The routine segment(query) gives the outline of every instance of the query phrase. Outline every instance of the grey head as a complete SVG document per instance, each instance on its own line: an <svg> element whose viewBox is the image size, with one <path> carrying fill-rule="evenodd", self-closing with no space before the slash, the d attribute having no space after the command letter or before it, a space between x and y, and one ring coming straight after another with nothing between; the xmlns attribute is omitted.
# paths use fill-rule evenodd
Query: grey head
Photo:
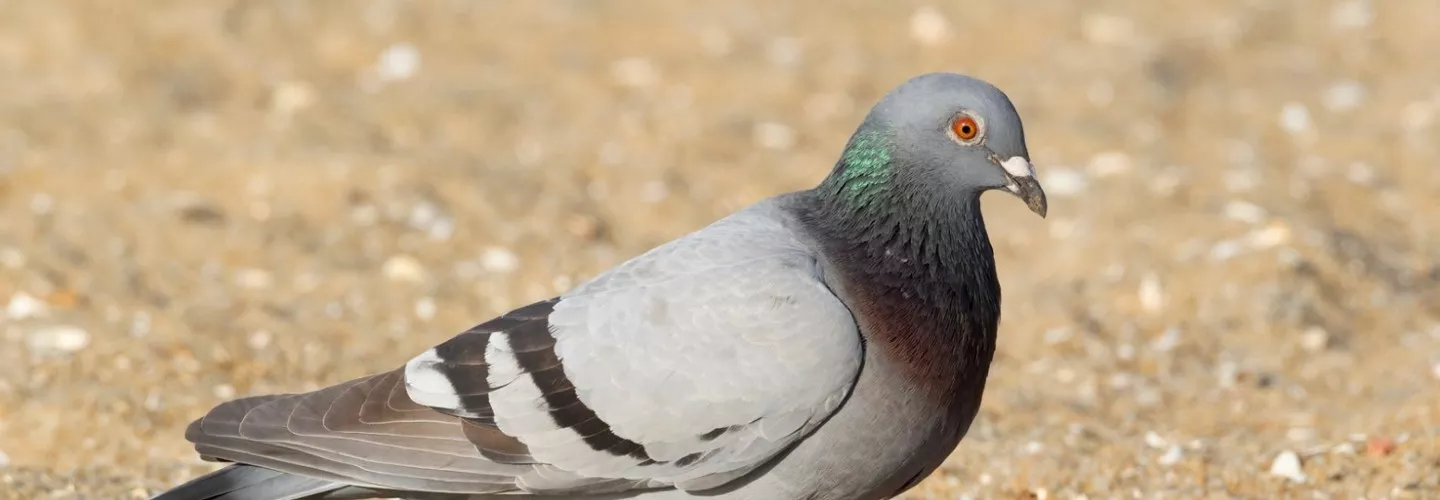
<svg viewBox="0 0 1440 500"><path fill-rule="evenodd" d="M1044 218L1047 210L1046 198L1029 159L1021 118L1007 95L995 86L981 79L955 73L930 73L914 77L889 92L873 107L852 138L840 163L827 182L834 186L846 185L857 194L868 186L899 183L910 184L909 188L941 189L948 192L978 195L992 189L1004 190L1022 199L1033 212Z"/></svg>

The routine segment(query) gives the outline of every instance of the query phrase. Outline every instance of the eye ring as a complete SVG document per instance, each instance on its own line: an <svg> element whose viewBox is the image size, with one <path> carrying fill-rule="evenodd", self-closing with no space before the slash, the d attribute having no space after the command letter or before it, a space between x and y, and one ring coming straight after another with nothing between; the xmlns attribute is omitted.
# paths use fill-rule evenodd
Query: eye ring
<svg viewBox="0 0 1440 500"><path fill-rule="evenodd" d="M977 117L967 113L960 113L951 122L948 131L952 138L958 142L965 145L974 145L979 143L983 138L983 121Z"/></svg>

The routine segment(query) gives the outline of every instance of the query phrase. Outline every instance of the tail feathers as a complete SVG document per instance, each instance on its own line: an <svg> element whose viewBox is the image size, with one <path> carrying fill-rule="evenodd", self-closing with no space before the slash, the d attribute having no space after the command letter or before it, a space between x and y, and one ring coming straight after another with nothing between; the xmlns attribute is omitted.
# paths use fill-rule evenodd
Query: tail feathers
<svg viewBox="0 0 1440 500"><path fill-rule="evenodd" d="M324 480L289 474L265 468L241 464L234 464L201 476L151 498L151 500L296 500L317 497L346 488L346 485Z"/></svg>

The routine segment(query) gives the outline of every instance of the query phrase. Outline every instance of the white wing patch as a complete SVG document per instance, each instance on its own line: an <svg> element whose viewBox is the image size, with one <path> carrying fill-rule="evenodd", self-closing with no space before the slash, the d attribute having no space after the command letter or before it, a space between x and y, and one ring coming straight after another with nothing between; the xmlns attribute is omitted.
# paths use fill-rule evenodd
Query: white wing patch
<svg viewBox="0 0 1440 500"><path fill-rule="evenodd" d="M454 386L439 367L444 363L433 349L429 349L405 364L404 378L407 395L417 404L433 407L458 409L462 407L461 401Z"/></svg>

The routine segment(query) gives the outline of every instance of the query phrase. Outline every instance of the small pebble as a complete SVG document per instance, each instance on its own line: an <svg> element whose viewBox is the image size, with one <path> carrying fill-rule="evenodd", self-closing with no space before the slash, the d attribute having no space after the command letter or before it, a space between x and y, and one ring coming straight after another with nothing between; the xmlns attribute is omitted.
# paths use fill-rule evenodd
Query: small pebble
<svg viewBox="0 0 1440 500"><path fill-rule="evenodd" d="M416 259L407 255L402 254L393 256L386 260L382 267L382 274L390 280L400 282L419 282L424 281L427 277L427 273L423 265Z"/></svg>
<svg viewBox="0 0 1440 500"><path fill-rule="evenodd" d="M272 286L273 282L273 278L271 274L265 270L252 268L245 268L234 271L234 280L237 285L243 288L256 289L266 289Z"/></svg>
<svg viewBox="0 0 1440 500"><path fill-rule="evenodd" d="M642 185L641 194L641 199L647 203L657 203L664 200L669 197L669 189L664 181L657 180L653 180Z"/></svg>
<svg viewBox="0 0 1440 500"><path fill-rule="evenodd" d="M1079 194L1087 190L1088 186L1088 180L1085 174L1072 169L1061 167L1049 167L1041 175L1047 195L1063 197Z"/></svg>
<svg viewBox="0 0 1440 500"><path fill-rule="evenodd" d="M767 47L767 56L771 63L779 67L788 68L793 67L799 64L803 58L804 50L801 40L795 37L780 37L773 40Z"/></svg>
<svg viewBox="0 0 1440 500"><path fill-rule="evenodd" d="M1294 427L1287 430L1286 435L1288 440L1299 442L1304 442L1313 440L1316 436L1316 432L1314 429L1307 427Z"/></svg>
<svg viewBox="0 0 1440 500"><path fill-rule="evenodd" d="M1084 17L1082 21L1082 35L1087 41L1099 45L1121 46L1129 43L1134 35L1134 25L1130 19L1114 15L1097 13L1092 13Z"/></svg>
<svg viewBox="0 0 1440 500"><path fill-rule="evenodd" d="M1375 458L1382 458L1393 453L1397 446L1396 441L1388 437L1376 436L1367 440L1366 445L1365 452L1368 457Z"/></svg>
<svg viewBox="0 0 1440 500"><path fill-rule="evenodd" d="M552 286L555 291L562 293L568 290L574 286L574 280L569 275L556 275L552 281Z"/></svg>
<svg viewBox="0 0 1440 500"><path fill-rule="evenodd" d="M660 72L657 66L647 58L637 57L631 57L615 61L611 66L611 76L614 81L622 86L634 88L648 88L658 84L661 78Z"/></svg>
<svg viewBox="0 0 1440 500"><path fill-rule="evenodd" d="M1139 301L1141 306L1146 312L1153 313L1159 312L1164 306L1165 300L1163 288L1157 275L1153 274L1148 274L1141 279L1138 293Z"/></svg>
<svg viewBox="0 0 1440 500"><path fill-rule="evenodd" d="M381 83L386 83L408 79L418 72L421 64L421 56L417 47L408 43L398 43L387 47L379 56L375 69L375 74Z"/></svg>
<svg viewBox="0 0 1440 500"><path fill-rule="evenodd" d="M1172 445L1164 454L1157 458L1157 463L1164 466L1171 466L1180 462L1183 457L1183 452L1180 446L1176 445Z"/></svg>
<svg viewBox="0 0 1440 500"><path fill-rule="evenodd" d="M1429 128L1435 121L1436 111L1437 106L1427 101L1416 101L1408 104L1401 110L1400 121L1401 125L1408 133L1417 133L1422 132Z"/></svg>
<svg viewBox="0 0 1440 500"><path fill-rule="evenodd" d="M770 150L783 151L792 149L797 141L797 134L795 130L787 125L775 122L761 122L756 125L753 131L754 141L757 145Z"/></svg>
<svg viewBox="0 0 1440 500"><path fill-rule="evenodd" d="M1332 85L1325 91L1322 99L1323 103L1328 110L1334 112L1344 112L1351 111L1361 106L1366 95L1365 87L1357 81L1342 81Z"/></svg>
<svg viewBox="0 0 1440 500"><path fill-rule="evenodd" d="M1162 353L1171 351L1179 346L1182 338L1180 328L1171 326L1164 331L1161 335L1151 342L1150 346L1153 351Z"/></svg>
<svg viewBox="0 0 1440 500"><path fill-rule="evenodd" d="M1323 328L1317 326L1306 329L1301 335L1300 344L1305 350L1312 352L1318 352L1324 350L1330 344L1330 333Z"/></svg>
<svg viewBox="0 0 1440 500"><path fill-rule="evenodd" d="M415 302L413 307L415 316L422 321L429 321L433 319L437 312L437 306L433 298L427 297L423 297Z"/></svg>
<svg viewBox="0 0 1440 500"><path fill-rule="evenodd" d="M504 247L491 247L484 250L480 256L480 264L485 271L497 274L507 274L518 269L520 262L518 257L515 253Z"/></svg>
<svg viewBox="0 0 1440 500"><path fill-rule="evenodd" d="M152 322L149 313L142 311L136 311L131 319L129 334L135 338L141 338L146 336L151 332Z"/></svg>
<svg viewBox="0 0 1440 500"><path fill-rule="evenodd" d="M1143 438L1148 447L1158 449L1165 448L1169 445L1168 441L1153 431L1147 431Z"/></svg>
<svg viewBox="0 0 1440 500"><path fill-rule="evenodd" d="M64 354L73 353L83 349L90 344L90 334L85 330L78 327L66 325L55 325L41 328L31 332L28 338L28 343L31 350L39 354Z"/></svg>
<svg viewBox="0 0 1440 500"><path fill-rule="evenodd" d="M9 456L4 452L0 450L0 468L8 467L12 462Z"/></svg>
<svg viewBox="0 0 1440 500"><path fill-rule="evenodd" d="M1162 396L1159 390L1153 387L1140 387L1136 390L1134 398L1136 403L1143 407L1153 407L1162 402Z"/></svg>
<svg viewBox="0 0 1440 500"><path fill-rule="evenodd" d="M1296 483L1302 483L1306 482L1308 478L1303 471L1301 460L1297 452L1286 450L1280 453L1276 456L1269 469L1269 474L1279 477L1285 478Z"/></svg>
<svg viewBox="0 0 1440 500"><path fill-rule="evenodd" d="M1337 4L1332 7L1330 18L1331 25L1338 30L1348 30L1364 28L1370 25L1375 17L1374 9L1369 0L1349 0Z"/></svg>
<svg viewBox="0 0 1440 500"><path fill-rule="evenodd" d="M1059 383L1067 385L1074 381L1077 376L1076 372L1074 370L1067 368L1060 368L1054 371L1055 378Z"/></svg>
<svg viewBox="0 0 1440 500"><path fill-rule="evenodd" d="M0 265L10 269L18 269L25 266L27 260L25 255L18 250L13 248L6 247L0 249Z"/></svg>
<svg viewBox="0 0 1440 500"><path fill-rule="evenodd" d="M380 214L379 208L372 204L359 204L350 210L350 219L356 225L362 227L372 226L378 222Z"/></svg>
<svg viewBox="0 0 1440 500"><path fill-rule="evenodd" d="M1247 234L1245 238L1245 245L1252 249L1261 250L1272 248L1283 245L1290 241L1291 235L1289 227L1279 223L1260 229L1256 230Z"/></svg>
<svg viewBox="0 0 1440 500"><path fill-rule="evenodd" d="M1132 167L1132 161L1129 155L1125 153L1116 151L1098 153L1091 160L1087 168L1090 173L1097 177L1107 177L1128 172Z"/></svg>
<svg viewBox="0 0 1440 500"><path fill-rule="evenodd" d="M1133 385L1131 376L1125 373L1114 373L1108 378L1107 382L1110 388L1118 390L1122 390L1128 388Z"/></svg>
<svg viewBox="0 0 1440 500"><path fill-rule="evenodd" d="M438 241L447 241L453 236L455 229L455 225L452 219L445 217L434 221L426 230L426 234L431 240Z"/></svg>
<svg viewBox="0 0 1440 500"><path fill-rule="evenodd" d="M1237 384L1239 377L1239 365L1232 361L1223 361L1216 367L1217 384L1222 388L1232 388Z"/></svg>
<svg viewBox="0 0 1440 500"><path fill-rule="evenodd" d="M37 193L31 196L29 207L31 211L34 215L48 215L54 210L55 202L51 196L45 193Z"/></svg>
<svg viewBox="0 0 1440 500"><path fill-rule="evenodd" d="M236 394L236 389L233 385L221 383L213 387L212 391L215 397L219 399L226 400L234 398Z"/></svg>
<svg viewBox="0 0 1440 500"><path fill-rule="evenodd" d="M1298 134L1308 131L1311 125L1309 110L1305 105L1297 102L1292 102L1284 105L1281 110L1279 120L1282 127L1286 132L1293 134Z"/></svg>
<svg viewBox="0 0 1440 500"><path fill-rule="evenodd" d="M313 86L304 81L291 81L279 84L272 90L270 98L270 109L278 115L288 116L311 106L316 102L316 92Z"/></svg>
<svg viewBox="0 0 1440 500"><path fill-rule="evenodd" d="M47 304L65 308L72 308L77 305L78 299L77 293L71 290L62 289L47 294L44 299ZM118 314L118 309L115 313Z"/></svg>
<svg viewBox="0 0 1440 500"><path fill-rule="evenodd" d="M1068 340L1073 337L1072 331L1068 328L1061 327L1059 328L1053 328L1045 331L1043 335L1043 342L1047 345L1052 345L1059 344Z"/></svg>
<svg viewBox="0 0 1440 500"><path fill-rule="evenodd" d="M247 339L247 345L254 350L261 350L269 346L272 340L272 334L267 330L262 330L254 331Z"/></svg>
<svg viewBox="0 0 1440 500"><path fill-rule="evenodd" d="M434 203L429 201L421 201L412 206L407 217L407 224L411 227L425 232L433 239L440 241L448 240L454 230L454 224L450 217L444 213L444 210Z"/></svg>
<svg viewBox="0 0 1440 500"><path fill-rule="evenodd" d="M579 238L586 240L592 240L598 236L600 227L600 222L595 217L585 214L574 214L564 220L564 226L569 233Z"/></svg>
<svg viewBox="0 0 1440 500"><path fill-rule="evenodd" d="M1115 353L1117 358L1128 361L1135 358L1135 347L1132 345L1127 343L1123 343L1115 347Z"/></svg>
<svg viewBox="0 0 1440 500"><path fill-rule="evenodd" d="M152 390L147 393L145 398L142 403L142 407L150 411L157 411L163 407L164 400L160 391L156 390Z"/></svg>
<svg viewBox="0 0 1440 500"><path fill-rule="evenodd" d="M931 6L922 6L914 11L910 19L910 33L912 38L920 44L930 46L937 45L945 41L949 36L949 22L941 12Z"/></svg>
<svg viewBox="0 0 1440 500"><path fill-rule="evenodd" d="M6 308L6 316L12 320L22 320L46 315L48 312L48 305L43 301L23 292L16 292L11 298Z"/></svg>
<svg viewBox="0 0 1440 500"><path fill-rule="evenodd" d="M1225 205L1224 211L1226 216L1233 220L1253 224L1257 224L1263 221L1266 216L1265 210L1259 206L1245 201L1236 200L1232 200Z"/></svg>
<svg viewBox="0 0 1440 500"><path fill-rule="evenodd" d="M1348 180L1354 183L1365 186L1371 185L1375 182L1377 175L1375 169L1367 163L1361 162L1357 162L1351 164L1347 170L1346 176Z"/></svg>

